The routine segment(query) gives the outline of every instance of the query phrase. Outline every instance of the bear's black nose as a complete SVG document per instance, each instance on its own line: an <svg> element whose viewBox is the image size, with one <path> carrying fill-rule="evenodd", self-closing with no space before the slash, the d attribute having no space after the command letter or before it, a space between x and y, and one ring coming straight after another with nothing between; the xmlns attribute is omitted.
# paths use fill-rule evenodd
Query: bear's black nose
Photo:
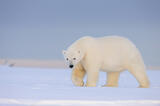
<svg viewBox="0 0 160 106"><path fill-rule="evenodd" d="M73 65L69 65L70 68L73 68Z"/></svg>

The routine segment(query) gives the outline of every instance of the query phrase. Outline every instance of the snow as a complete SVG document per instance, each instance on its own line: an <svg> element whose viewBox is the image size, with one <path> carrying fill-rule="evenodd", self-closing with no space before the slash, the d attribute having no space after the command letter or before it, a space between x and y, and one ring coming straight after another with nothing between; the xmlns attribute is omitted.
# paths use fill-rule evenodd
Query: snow
<svg viewBox="0 0 160 106"><path fill-rule="evenodd" d="M108 105L115 106L133 106L137 105L142 106L140 105L149 106L160 106L160 71L156 70L148 70L147 73L149 77L151 84L151 88L137 88L138 84L134 77L130 73L126 71L121 74L118 88L108 87L100 87L105 84L106 74L103 72L100 73L99 82L97 87L76 87L72 84L71 79L71 69L57 69L35 68L27 68L0 66L0 106L42 106L91 106L89 105L96 106L100 106L98 105L104 106Z"/></svg>

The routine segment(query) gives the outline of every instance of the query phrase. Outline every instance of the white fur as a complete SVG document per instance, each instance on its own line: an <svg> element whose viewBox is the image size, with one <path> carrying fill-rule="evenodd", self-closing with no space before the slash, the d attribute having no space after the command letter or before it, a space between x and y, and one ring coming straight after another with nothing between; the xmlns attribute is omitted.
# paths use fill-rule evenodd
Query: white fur
<svg viewBox="0 0 160 106"><path fill-rule="evenodd" d="M87 79L86 86L96 86L100 70L106 72L107 72L107 84L103 86L118 86L118 80L120 72L127 70L136 78L140 85L140 87L149 87L149 83L145 70L145 66L138 50L132 42L127 39L123 37L116 36L112 36L97 38L87 36L81 38L75 42L65 51L63 51L64 56L68 63L74 65L74 69L72 70L77 73L81 73L81 71L76 71L78 70L77 65L78 63L85 70L87 75ZM75 78L74 73L72 76L72 80L75 85L82 85L84 84L79 84L74 80ZM81 83L82 83L84 75L81 78ZM78 69L81 70L82 68Z"/></svg>

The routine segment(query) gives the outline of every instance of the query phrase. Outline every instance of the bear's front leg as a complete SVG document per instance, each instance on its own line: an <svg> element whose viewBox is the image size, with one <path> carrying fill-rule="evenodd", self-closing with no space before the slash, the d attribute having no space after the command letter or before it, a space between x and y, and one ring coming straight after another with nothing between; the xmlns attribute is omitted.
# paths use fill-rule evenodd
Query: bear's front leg
<svg viewBox="0 0 160 106"><path fill-rule="evenodd" d="M102 87L117 87L118 86L118 82L120 74L120 72L108 72L107 75L107 79L106 84Z"/></svg>
<svg viewBox="0 0 160 106"><path fill-rule="evenodd" d="M83 86L84 84L83 79L85 75L86 72L80 63L78 63L75 67L72 72L72 78L71 78L74 85L77 86Z"/></svg>
<svg viewBox="0 0 160 106"><path fill-rule="evenodd" d="M97 82L99 74L99 70L88 70L87 73L87 80L86 87L96 87Z"/></svg>

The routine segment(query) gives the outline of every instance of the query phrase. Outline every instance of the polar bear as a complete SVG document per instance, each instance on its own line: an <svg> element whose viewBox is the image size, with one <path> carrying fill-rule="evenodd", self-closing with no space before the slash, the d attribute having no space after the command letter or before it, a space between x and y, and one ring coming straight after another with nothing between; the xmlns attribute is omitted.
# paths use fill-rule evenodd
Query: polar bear
<svg viewBox="0 0 160 106"><path fill-rule="evenodd" d="M84 85L83 79L86 73L87 77L87 81L85 85L85 86L90 87L95 87L98 80L100 70L101 71L107 72L107 76L106 83L103 87L117 87L118 85L119 76L122 71L127 70L135 77L139 84L139 87L145 88L149 87L149 82L148 78L146 74L145 66L143 60L139 51L133 43L126 38L118 36L109 36L97 38L92 37L88 36L85 36L74 42L67 50L63 50L63 53L64 57L70 68L73 68L72 75L72 82L77 86L84 86Z"/></svg>

